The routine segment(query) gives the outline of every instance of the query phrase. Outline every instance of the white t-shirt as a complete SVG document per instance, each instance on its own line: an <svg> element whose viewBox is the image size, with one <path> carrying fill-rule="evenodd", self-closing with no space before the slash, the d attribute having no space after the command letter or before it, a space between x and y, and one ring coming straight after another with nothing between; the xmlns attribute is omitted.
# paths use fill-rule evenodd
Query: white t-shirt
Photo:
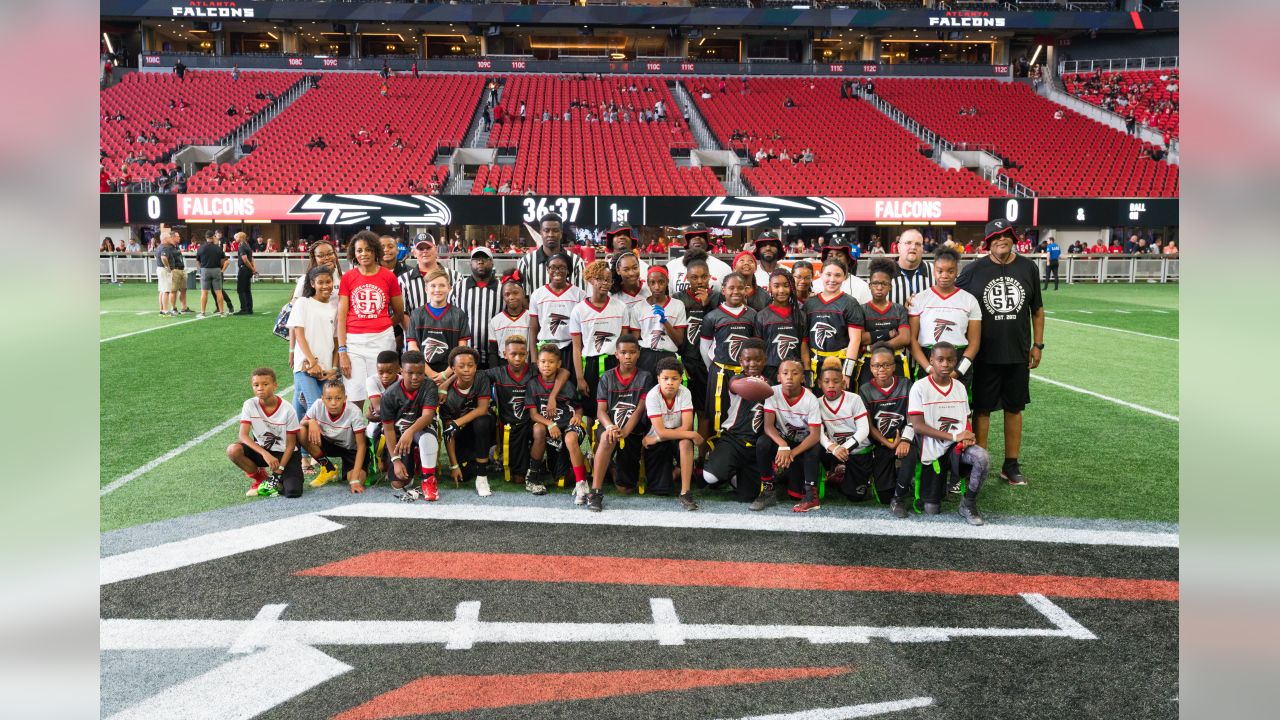
<svg viewBox="0 0 1280 720"><path fill-rule="evenodd" d="M295 301L286 325L291 328L300 328L312 353L321 367L327 371L333 369L333 352L335 348L335 330L336 308L328 303L321 303L312 296ZM294 372L303 372L303 364L307 359L304 353L295 348L294 357Z"/></svg>
<svg viewBox="0 0 1280 720"><path fill-rule="evenodd" d="M496 342L499 355L504 355L506 347L506 340L512 336L517 335L524 337L532 355L534 339L530 337L530 315L528 309L515 318L510 317L505 311L501 311L490 319L488 328L490 341ZM480 351L486 352L487 348Z"/></svg>
<svg viewBox="0 0 1280 720"><path fill-rule="evenodd" d="M847 449L855 452L869 446L869 428L868 411L862 399L858 394L845 391L835 404L829 403L825 395L819 399L823 427L822 431L821 442L824 449L830 446L833 442L838 443Z"/></svg>
<svg viewBox="0 0 1280 720"><path fill-rule="evenodd" d="M908 397L908 415L922 415L926 425L947 433L953 433L967 429L970 409L966 388L960 383L953 380L945 390L933 382L932 375L913 384ZM955 442L921 436L921 462L929 463L942 456Z"/></svg>
<svg viewBox="0 0 1280 720"><path fill-rule="evenodd" d="M273 413L268 414L256 397L247 399L242 406L241 423L250 425L250 434L254 441L267 450L279 454L284 452L287 434L297 434L300 428L300 424L293 406L276 396L277 406Z"/></svg>
<svg viewBox="0 0 1280 720"><path fill-rule="evenodd" d="M969 320L981 320L981 309L975 297L963 289L955 288L951 294L946 296L941 295L934 286L918 293L912 299L908 315L920 318L918 342L922 347L930 347L944 340L958 347L963 347L969 344L966 336Z"/></svg>
<svg viewBox="0 0 1280 720"><path fill-rule="evenodd" d="M684 413L694 413L691 393L685 386L681 385L677 389L676 397L669 403L661 394L661 388L657 386L653 387L646 395L645 399L646 413L654 427L660 422L665 429L677 429L681 427ZM649 434L658 437L656 432L651 426Z"/></svg>
<svg viewBox="0 0 1280 720"><path fill-rule="evenodd" d="M653 311L654 304L638 303L631 307L627 327L634 329L640 342L641 347L660 351L677 352L678 349ZM683 302L669 298L663 308L667 321L675 328L687 328L688 324L686 308Z"/></svg>
<svg viewBox="0 0 1280 720"><path fill-rule="evenodd" d="M637 305L648 305L648 299L651 293L646 285L642 282L637 293L633 295L625 291L620 291L611 295L611 297L622 303L629 312Z"/></svg>
<svg viewBox="0 0 1280 720"><path fill-rule="evenodd" d="M782 385L778 385L774 387L772 396L765 400L763 407L765 413L774 417L779 432L787 441L800 442L812 429L821 427L822 420L818 397L805 388L800 397L793 401L784 397Z"/></svg>
<svg viewBox="0 0 1280 720"><path fill-rule="evenodd" d="M345 448L352 449L356 448L355 433L363 431L368 423L360 409L353 402L347 402L343 410L336 418L330 415L322 400L316 400L307 411L305 417L314 421L319 425L322 435L332 442Z"/></svg>
<svg viewBox="0 0 1280 720"><path fill-rule="evenodd" d="M586 296L585 290L571 284L558 294L550 289L550 285L544 285L536 289L531 296L529 312L530 317L538 319L539 325L538 341L552 341L562 348L569 344L571 340L569 322L572 311ZM534 348L530 348L532 356Z"/></svg>
<svg viewBox="0 0 1280 720"><path fill-rule="evenodd" d="M688 288L683 255L670 261L667 265L668 273L670 280L670 294L674 296ZM706 260L710 277L709 286L711 290L720 291L723 279L733 271L730 266L718 258L708 256Z"/></svg>
<svg viewBox="0 0 1280 720"><path fill-rule="evenodd" d="M366 393L368 398L380 397L390 386L383 386L377 374L375 374L366 378Z"/></svg>
<svg viewBox="0 0 1280 720"><path fill-rule="evenodd" d="M336 313L339 303L339 286L341 278L341 272L335 269L331 271L333 278L333 289L328 303L333 306ZM303 290L306 285L306 273L299 277L295 287L291 300L295 305L299 300L303 298Z"/></svg>
<svg viewBox="0 0 1280 720"><path fill-rule="evenodd" d="M585 299L573 308L570 315L569 328L571 336L581 338L583 358L614 354L618 337L622 334L627 318L626 306L612 295L602 308L591 304L590 299Z"/></svg>
<svg viewBox="0 0 1280 720"><path fill-rule="evenodd" d="M859 304L865 304L871 301L872 297L868 283L856 275L849 274L842 286L844 292L857 300Z"/></svg>

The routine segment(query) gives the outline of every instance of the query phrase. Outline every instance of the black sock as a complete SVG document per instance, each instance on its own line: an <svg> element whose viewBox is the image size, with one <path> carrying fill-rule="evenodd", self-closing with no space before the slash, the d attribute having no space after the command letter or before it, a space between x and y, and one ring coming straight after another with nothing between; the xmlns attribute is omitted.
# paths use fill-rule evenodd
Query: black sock
<svg viewBox="0 0 1280 720"><path fill-rule="evenodd" d="M335 468L331 460L326 457L322 457L320 458L315 458L316 462L322 465L326 470L334 472Z"/></svg>
<svg viewBox="0 0 1280 720"><path fill-rule="evenodd" d="M1006 457L1003 462L1003 468L1007 468L1018 464L1018 457Z"/></svg>

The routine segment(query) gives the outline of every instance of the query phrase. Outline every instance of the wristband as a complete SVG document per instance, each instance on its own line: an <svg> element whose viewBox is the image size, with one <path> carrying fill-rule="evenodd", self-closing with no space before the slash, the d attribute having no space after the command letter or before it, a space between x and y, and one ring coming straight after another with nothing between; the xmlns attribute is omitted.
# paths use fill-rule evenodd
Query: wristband
<svg viewBox="0 0 1280 720"><path fill-rule="evenodd" d="M340 345L337 349L339 353L347 353L347 346L345 345Z"/></svg>
<svg viewBox="0 0 1280 720"><path fill-rule="evenodd" d="M952 441L954 442L958 442L961 431L953 431L951 434Z"/></svg>
<svg viewBox="0 0 1280 720"><path fill-rule="evenodd" d="M967 357L963 357L960 362L958 366L958 372L962 375L966 374L972 365L971 360Z"/></svg>
<svg viewBox="0 0 1280 720"><path fill-rule="evenodd" d="M392 455L391 458L392 462L395 462L402 461L402 457L399 455Z"/></svg>
<svg viewBox="0 0 1280 720"><path fill-rule="evenodd" d="M792 448L788 446L779 446L778 449L780 451L785 451L789 452L793 449Z"/></svg>

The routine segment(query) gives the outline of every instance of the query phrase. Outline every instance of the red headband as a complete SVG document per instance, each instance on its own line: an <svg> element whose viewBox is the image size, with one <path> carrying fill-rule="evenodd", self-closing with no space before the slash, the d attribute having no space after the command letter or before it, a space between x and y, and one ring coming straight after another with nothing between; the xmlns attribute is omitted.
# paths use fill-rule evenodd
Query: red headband
<svg viewBox="0 0 1280 720"><path fill-rule="evenodd" d="M655 272L659 272L665 276L669 278L669 274L667 269L662 266L655 265L649 267L647 274L651 274Z"/></svg>
<svg viewBox="0 0 1280 720"><path fill-rule="evenodd" d="M737 263L744 256L749 257L755 260L755 256L751 253L746 251L740 251L734 258L730 266L736 267Z"/></svg>

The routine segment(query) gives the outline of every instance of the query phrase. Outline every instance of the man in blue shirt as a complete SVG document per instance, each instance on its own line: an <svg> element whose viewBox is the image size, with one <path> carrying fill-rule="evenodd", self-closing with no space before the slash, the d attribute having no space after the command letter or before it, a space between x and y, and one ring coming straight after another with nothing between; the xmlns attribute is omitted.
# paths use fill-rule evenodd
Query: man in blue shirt
<svg viewBox="0 0 1280 720"><path fill-rule="evenodd" d="M1052 276L1055 291L1059 289L1059 278L1058 269L1061 250L1054 237L1049 237L1046 244L1045 249L1048 255L1047 263L1043 283L1043 289L1047 290L1050 276Z"/></svg>

